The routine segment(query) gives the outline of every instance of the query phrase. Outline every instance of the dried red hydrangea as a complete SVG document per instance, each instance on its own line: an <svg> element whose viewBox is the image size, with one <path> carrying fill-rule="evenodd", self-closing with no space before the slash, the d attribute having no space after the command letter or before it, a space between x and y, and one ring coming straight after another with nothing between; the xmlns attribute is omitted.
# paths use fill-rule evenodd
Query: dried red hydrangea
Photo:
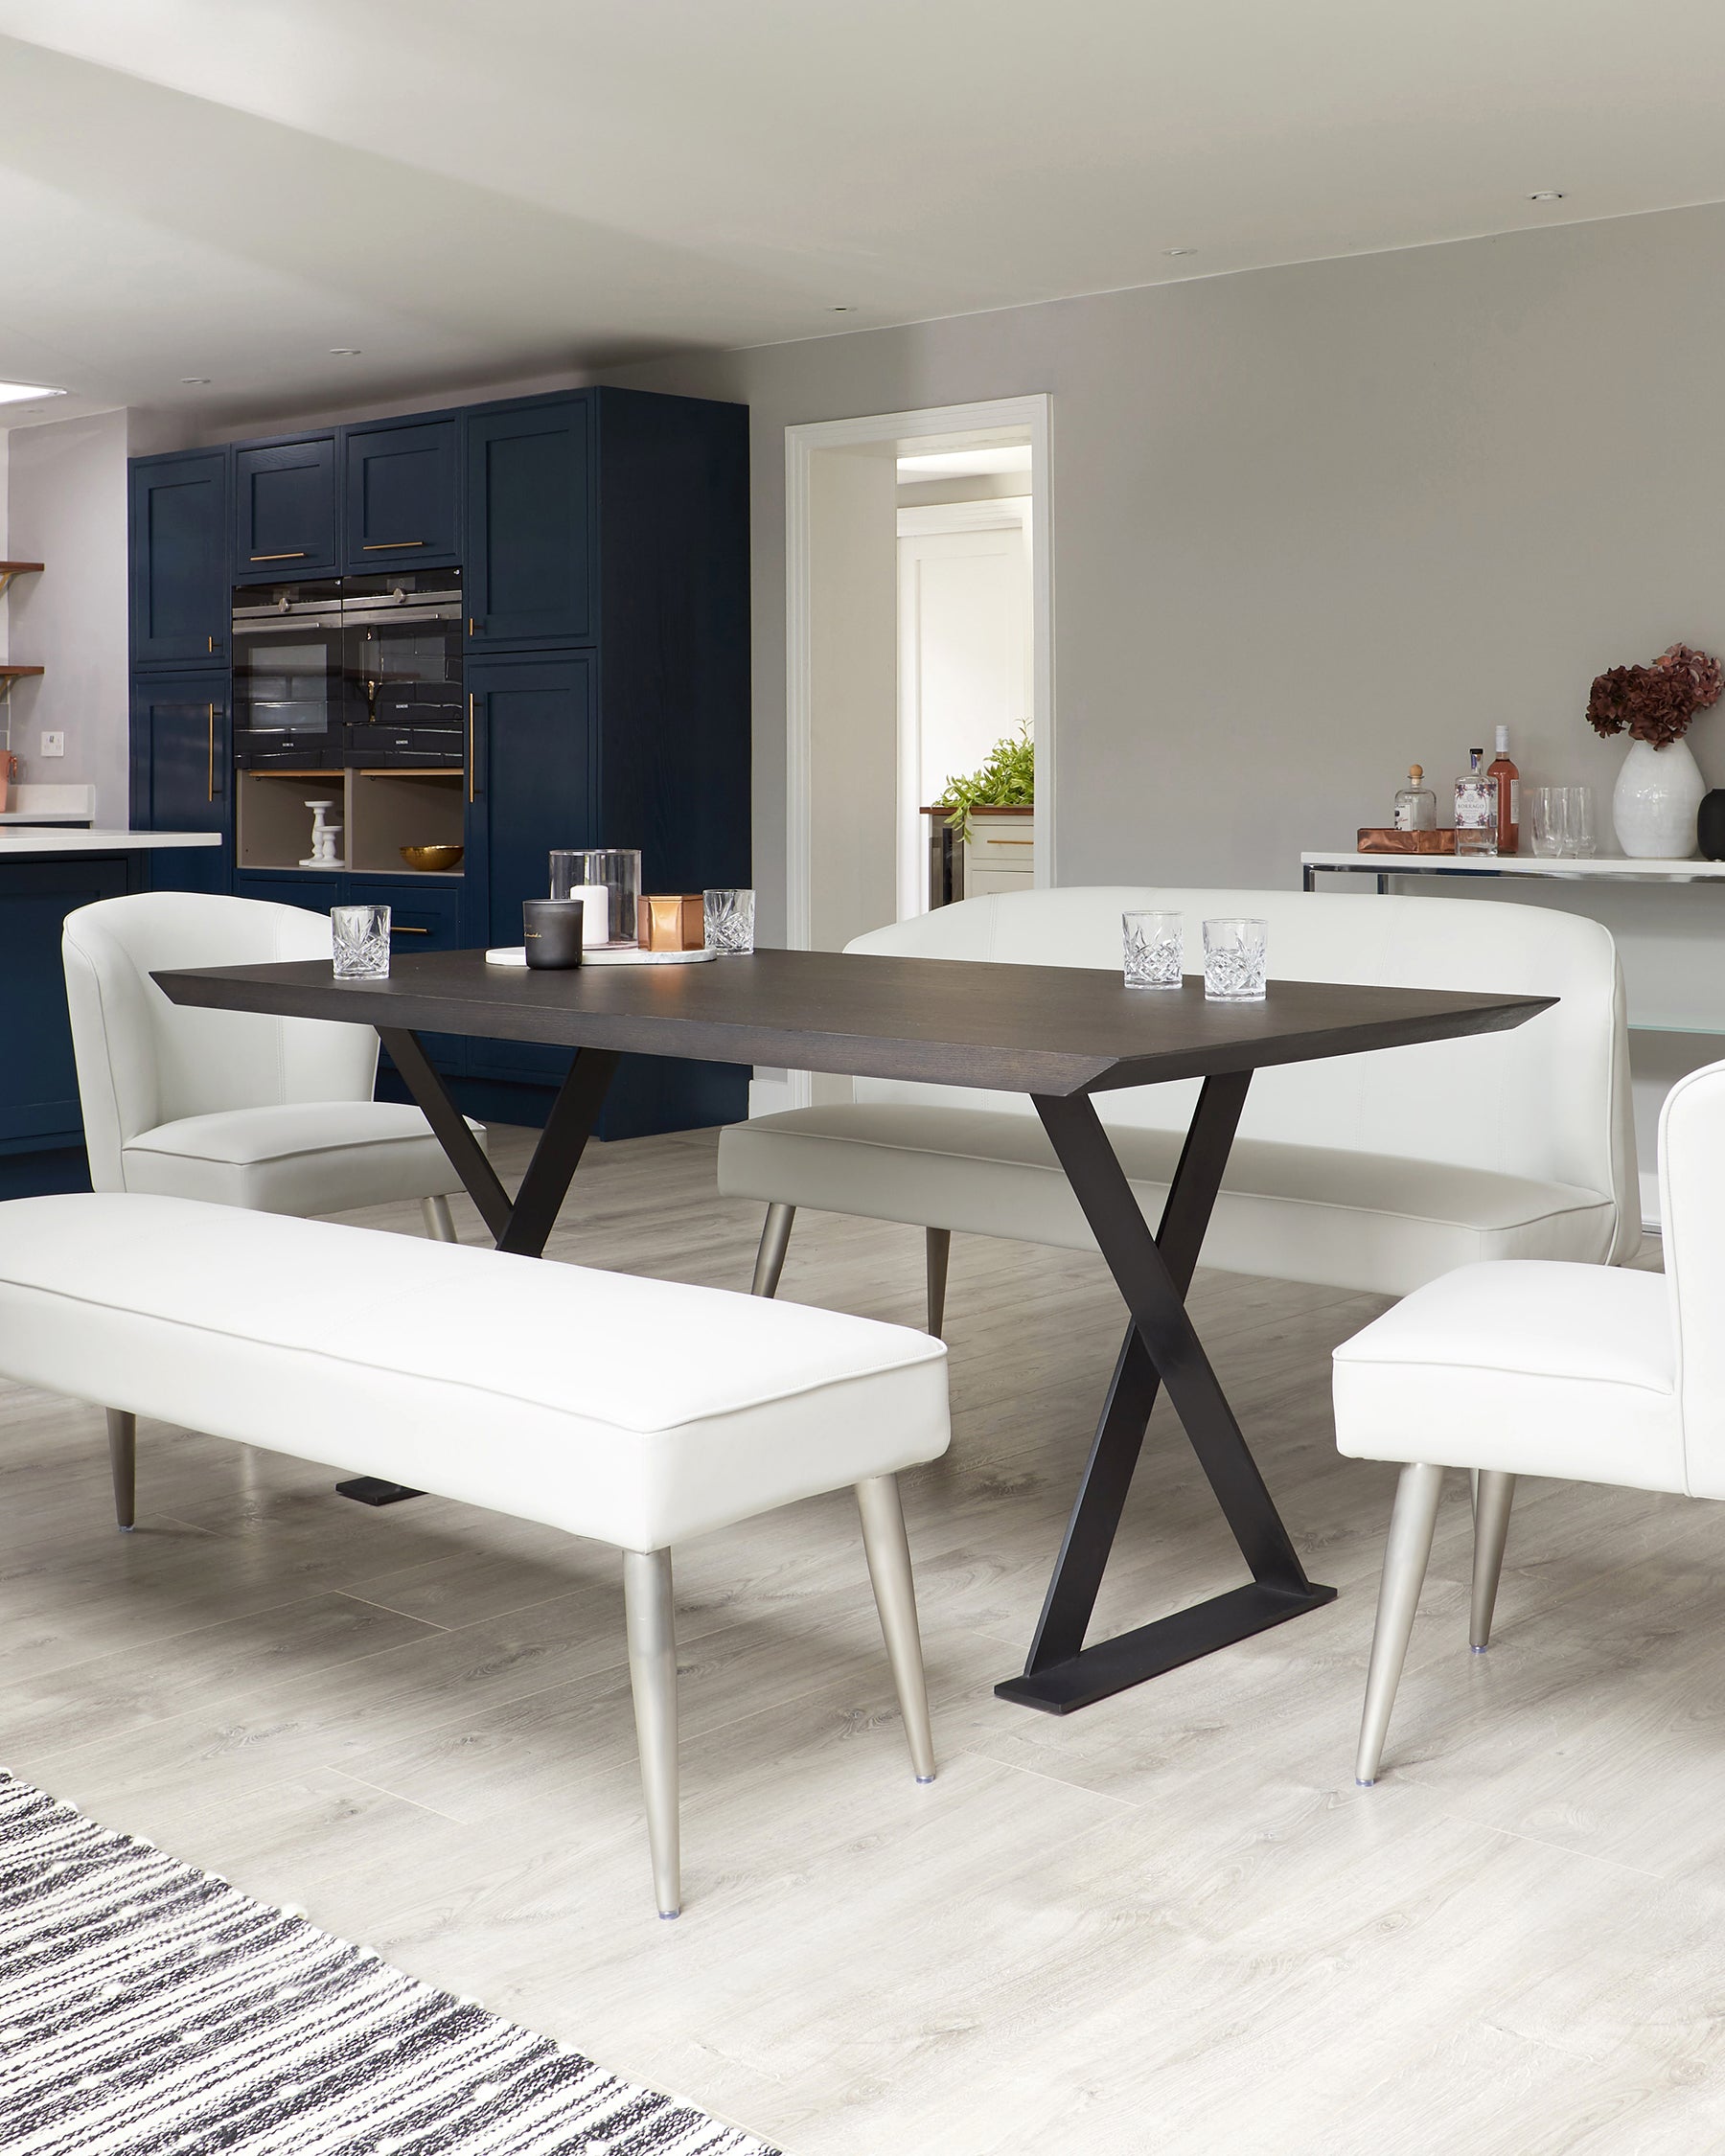
<svg viewBox="0 0 1725 2156"><path fill-rule="evenodd" d="M1718 659L1679 642L1667 649L1650 666L1615 667L1598 677L1593 683L1586 714L1589 722L1603 738L1624 732L1658 748L1682 738L1696 713L1717 701L1725 685L1725 674Z"/></svg>

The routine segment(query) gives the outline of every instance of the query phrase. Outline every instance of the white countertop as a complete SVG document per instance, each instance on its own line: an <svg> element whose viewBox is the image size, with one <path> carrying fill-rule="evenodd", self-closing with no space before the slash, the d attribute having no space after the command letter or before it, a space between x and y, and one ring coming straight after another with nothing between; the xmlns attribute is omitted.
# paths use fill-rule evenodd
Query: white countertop
<svg viewBox="0 0 1725 2156"><path fill-rule="evenodd" d="M142 851L218 846L222 842L218 833L71 829L11 826L0 828L0 861L13 858Z"/></svg>
<svg viewBox="0 0 1725 2156"><path fill-rule="evenodd" d="M1412 855L1345 851L1304 851L1300 856L1301 867L1367 870L1389 875L1444 875L1506 876L1579 880L1671 882L1725 881L1725 862L1701 860L1635 860L1616 857L1581 859L1560 857Z"/></svg>

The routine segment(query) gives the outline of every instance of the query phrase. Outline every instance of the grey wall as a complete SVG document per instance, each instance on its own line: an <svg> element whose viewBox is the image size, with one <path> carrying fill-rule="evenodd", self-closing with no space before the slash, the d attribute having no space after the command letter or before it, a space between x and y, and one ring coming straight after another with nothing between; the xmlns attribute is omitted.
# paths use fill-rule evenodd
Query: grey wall
<svg viewBox="0 0 1725 2156"><path fill-rule="evenodd" d="M117 411L9 431L7 543L12 558L43 561L43 574L19 580L11 587L9 635L12 663L44 665L44 677L18 683L12 692L12 742L26 781L95 784L98 821L123 827L127 821L126 412ZM37 749L44 729L65 733L64 759L43 761Z"/></svg>
<svg viewBox="0 0 1725 2156"><path fill-rule="evenodd" d="M1061 878L1293 884L1301 846L1346 844L1359 822L1389 820L1391 795L1413 759L1444 783L1504 721L1525 775L1611 784L1622 748L1597 741L1581 720L1590 677L1607 664L1649 658L1675 637L1725 649L1725 496L1720 352L1725 339L1725 208L1707 208L1164 287L733 355L662 361L608 378L748 401L753 430L756 842L765 932L776 933L782 863L784 690L783 428L788 424L1049 390ZM1690 737L1710 780L1725 782L1725 705Z"/></svg>
<svg viewBox="0 0 1725 2156"><path fill-rule="evenodd" d="M1725 493L1718 453L1725 315L1725 206L1206 280L739 354L682 356L608 376L637 386L741 399L752 406L756 861L764 937L782 929L784 723L783 428L788 424L1049 390L1054 398L1051 470L1062 878L1292 883L1302 845L1346 843L1358 822L1382 819L1410 760L1442 782L1506 720L1526 775L1612 782L1622 747L1596 742L1580 718L1590 677L1605 664L1648 657L1676 637L1725 649ZM68 607L65 660L35 696L62 695L69 749L84 727L92 776L122 768L125 702L107 690L124 635L118 581L125 536L109 437L80 478L55 440L110 417L12 431L12 544L51 558L30 608ZM1690 737L1709 779L1725 782L1725 706ZM83 505L60 542L52 494L64 483ZM25 653L25 608L14 602L12 648Z"/></svg>

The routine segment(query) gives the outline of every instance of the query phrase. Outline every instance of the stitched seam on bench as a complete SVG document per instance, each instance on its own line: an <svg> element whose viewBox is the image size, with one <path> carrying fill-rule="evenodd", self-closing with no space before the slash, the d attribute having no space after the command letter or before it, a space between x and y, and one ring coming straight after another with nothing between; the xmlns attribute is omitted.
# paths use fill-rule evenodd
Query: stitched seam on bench
<svg viewBox="0 0 1725 2156"><path fill-rule="evenodd" d="M83 1308L104 1311L148 1323L170 1326L188 1335L241 1342L263 1350L317 1359L347 1369L453 1388L479 1398L505 1400L553 1415L585 1420L631 1436L648 1437L664 1435L786 1400L801 1398L944 1360L947 1352L943 1342L932 1342L932 1350L905 1362L798 1383L768 1394L751 1396L674 1421L638 1426L619 1421L600 1411L564 1405L460 1376L428 1373L358 1361L324 1346L271 1340L70 1292L28 1281L0 1281L0 1290L9 1287ZM74 1391L69 1397L88 1397Z"/></svg>
<svg viewBox="0 0 1725 2156"><path fill-rule="evenodd" d="M1477 1361L1434 1364L1424 1358L1408 1359L1392 1357L1348 1357L1335 1350L1331 1360L1347 1370L1428 1370L1453 1381L1457 1370L1477 1371L1495 1376L1529 1379L1540 1383L1559 1382L1589 1386L1606 1386L1641 1392L1652 1399L1675 1402L1679 1394L1675 1382L1668 1388L1632 1379L1569 1369L1545 1370Z"/></svg>

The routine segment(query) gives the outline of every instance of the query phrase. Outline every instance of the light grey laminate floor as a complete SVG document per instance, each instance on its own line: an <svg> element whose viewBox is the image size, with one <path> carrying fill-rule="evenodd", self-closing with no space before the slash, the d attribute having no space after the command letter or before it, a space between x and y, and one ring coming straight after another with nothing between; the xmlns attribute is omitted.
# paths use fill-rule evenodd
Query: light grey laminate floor
<svg viewBox="0 0 1725 2156"><path fill-rule="evenodd" d="M1335 1606L1065 1721L999 1704L990 1686L1019 1665L1116 1339L1120 1313L1097 1260L972 1240L955 1246L951 1304L955 1443L908 1492L943 1773L932 1789L912 1784L895 1720L848 1498L801 1504L680 1553L687 1914L667 1926L651 1910L613 1553L431 1499L375 1513L334 1498L329 1474L157 1425L141 1430L140 1531L111 1531L101 1418L85 1408L0 1388L0 1763L438 1982L748 2126L800 2156L1233 2156L1233 2151L1693 2154L1725 2146L1725 1508L1540 1483L1518 1505L1492 1654L1466 1653L1467 1504L1455 1478L1381 1784L1356 1791L1349 1771L1392 1472L1337 1460L1327 1414L1327 1351L1379 1307L1368 1298L1211 1274L1199 1278L1196 1315L1313 1574L1341 1588ZM747 1283L758 1211L715 1198L710 1135L606 1147L589 1157L553 1248L556 1257L730 1286ZM1175 1428L1159 1418L1099 1615L1112 1630L1233 1582L1232 1553ZM786 1294L912 1323L921 1309L917 1233L814 1215L797 1224ZM500 1133L501 1162L518 1168L526 1141ZM413 1232L404 1207L366 1223Z"/></svg>

